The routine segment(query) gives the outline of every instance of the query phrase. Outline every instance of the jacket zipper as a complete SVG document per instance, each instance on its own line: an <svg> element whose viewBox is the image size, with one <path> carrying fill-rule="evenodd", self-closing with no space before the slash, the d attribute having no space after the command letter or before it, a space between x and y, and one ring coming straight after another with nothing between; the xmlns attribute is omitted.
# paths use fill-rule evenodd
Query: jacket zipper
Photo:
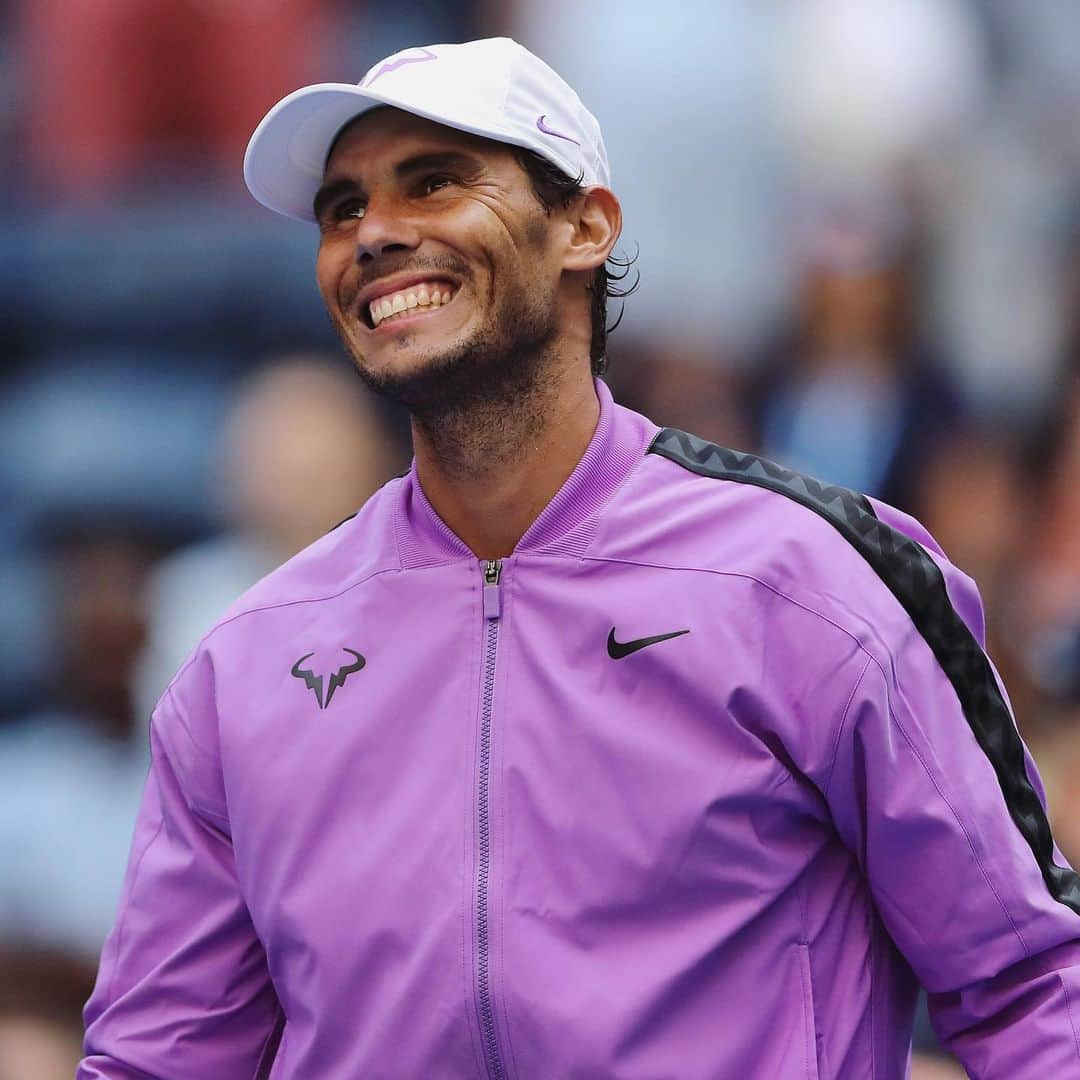
<svg viewBox="0 0 1080 1080"><path fill-rule="evenodd" d="M479 861L477 881L477 918L479 1014L485 1055L490 1076L495 1080L504 1080L505 1074L499 1056L489 977L489 934L488 885L491 861L489 788L491 728L500 609L499 585L502 564L497 560L490 560L483 563L483 606L485 625L485 651L483 689L481 707L479 789Z"/></svg>

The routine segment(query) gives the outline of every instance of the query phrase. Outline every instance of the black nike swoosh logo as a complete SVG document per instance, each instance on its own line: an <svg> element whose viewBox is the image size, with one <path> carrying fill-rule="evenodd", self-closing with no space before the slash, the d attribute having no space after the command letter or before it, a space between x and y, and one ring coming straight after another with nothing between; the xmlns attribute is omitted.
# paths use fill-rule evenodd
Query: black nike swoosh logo
<svg viewBox="0 0 1080 1080"><path fill-rule="evenodd" d="M615 640L615 628L612 627L607 640L607 649L609 657L616 660L620 659L648 646L689 633L689 628L621 643Z"/></svg>

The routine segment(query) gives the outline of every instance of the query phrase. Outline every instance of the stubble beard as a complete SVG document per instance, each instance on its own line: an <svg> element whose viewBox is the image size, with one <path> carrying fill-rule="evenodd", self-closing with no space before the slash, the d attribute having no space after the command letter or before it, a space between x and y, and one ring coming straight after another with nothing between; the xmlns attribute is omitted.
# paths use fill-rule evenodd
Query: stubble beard
<svg viewBox="0 0 1080 1080"><path fill-rule="evenodd" d="M373 371L366 365L341 327L339 332L362 380L373 392L407 407L413 422L437 454L443 469L450 474L476 476L494 470L517 454L543 426L549 410L547 406L556 391L555 312L539 299L518 292L468 337L430 355L406 371Z"/></svg>

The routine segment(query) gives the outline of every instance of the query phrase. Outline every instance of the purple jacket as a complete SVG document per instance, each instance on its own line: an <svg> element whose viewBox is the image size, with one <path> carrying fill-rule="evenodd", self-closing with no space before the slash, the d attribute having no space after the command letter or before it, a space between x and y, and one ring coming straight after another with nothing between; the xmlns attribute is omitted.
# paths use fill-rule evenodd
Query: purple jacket
<svg viewBox="0 0 1080 1080"><path fill-rule="evenodd" d="M104 949L79 1076L169 1080L478 1078L532 1080L770 1080L906 1076L917 980L927 988L937 1032L978 1078L1080 1077L1080 881L1052 844L1039 782L982 645L982 616L976 591L913 519L874 501L670 430L616 405L600 382L601 420L584 458L508 559L485 565L436 517L413 473L390 482L348 521L257 585L212 629L162 698L152 721L153 758L116 925Z"/></svg>

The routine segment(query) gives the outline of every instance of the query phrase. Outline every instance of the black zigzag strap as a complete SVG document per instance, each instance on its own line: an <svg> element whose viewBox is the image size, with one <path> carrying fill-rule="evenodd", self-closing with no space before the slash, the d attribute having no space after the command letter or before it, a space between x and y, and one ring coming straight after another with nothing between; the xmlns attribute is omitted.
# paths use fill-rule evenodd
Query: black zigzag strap
<svg viewBox="0 0 1080 1080"><path fill-rule="evenodd" d="M669 428L658 433L648 449L699 475L758 486L789 497L827 520L875 570L879 577L902 604L934 654L956 692L968 724L995 771L1010 815L1031 849L1051 895L1080 915L1080 875L1053 862L1053 839L1046 813L1026 773L1024 747L986 655L950 602L942 573L921 545L878 519L868 499L846 488L826 484L756 456L720 447L687 433Z"/></svg>

